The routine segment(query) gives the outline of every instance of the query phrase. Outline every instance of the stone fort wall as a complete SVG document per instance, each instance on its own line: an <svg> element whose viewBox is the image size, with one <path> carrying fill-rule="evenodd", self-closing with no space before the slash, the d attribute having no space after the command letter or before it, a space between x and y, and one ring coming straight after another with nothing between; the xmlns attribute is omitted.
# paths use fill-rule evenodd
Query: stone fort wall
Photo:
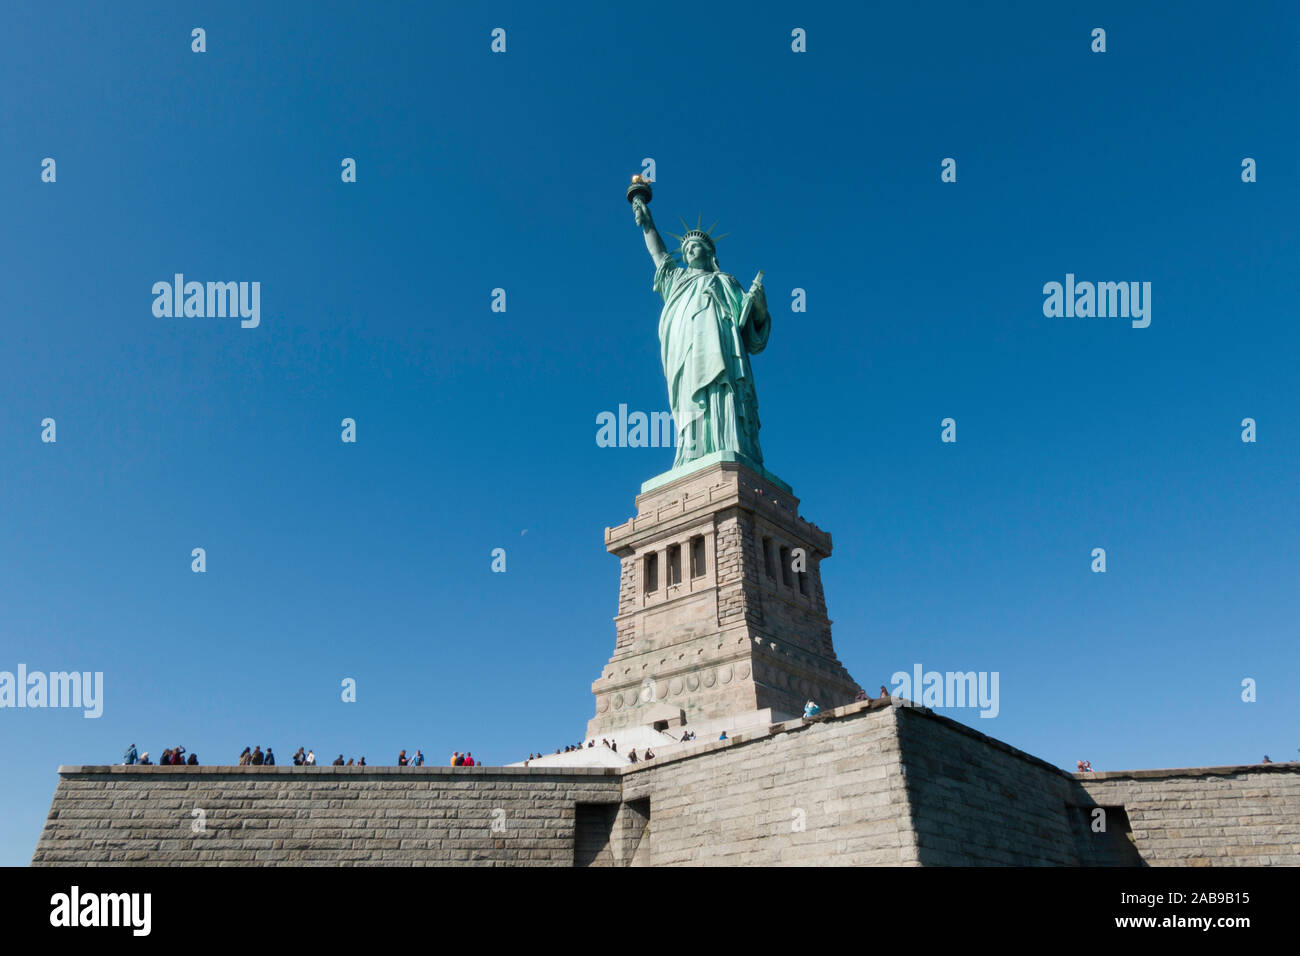
<svg viewBox="0 0 1300 956"><path fill-rule="evenodd" d="M48 819L33 856L33 865L361 865L1179 865L1300 864L1300 764L1073 775L928 710L872 702L839 708L811 721L795 720L649 764L616 769L321 767L62 767Z"/></svg>
<svg viewBox="0 0 1300 956"><path fill-rule="evenodd" d="M1300 763L1092 774L1084 786L1098 804L1124 806L1137 848L1145 860L1160 865L1214 866L1233 865L1300 865Z"/></svg>
<svg viewBox="0 0 1300 956"><path fill-rule="evenodd" d="M534 772L516 768L248 767L111 767L63 767L48 819L33 858L33 865L358 865L469 864L574 865L576 808L578 804L619 801L618 771L564 769Z"/></svg>

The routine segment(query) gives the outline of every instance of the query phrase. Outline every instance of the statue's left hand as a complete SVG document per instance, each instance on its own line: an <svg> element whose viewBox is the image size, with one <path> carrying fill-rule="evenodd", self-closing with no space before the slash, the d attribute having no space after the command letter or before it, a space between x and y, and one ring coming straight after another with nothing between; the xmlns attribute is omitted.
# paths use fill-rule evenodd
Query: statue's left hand
<svg viewBox="0 0 1300 956"><path fill-rule="evenodd" d="M756 278L752 284L749 291L750 296L755 300L755 304L765 306L765 292L761 278Z"/></svg>

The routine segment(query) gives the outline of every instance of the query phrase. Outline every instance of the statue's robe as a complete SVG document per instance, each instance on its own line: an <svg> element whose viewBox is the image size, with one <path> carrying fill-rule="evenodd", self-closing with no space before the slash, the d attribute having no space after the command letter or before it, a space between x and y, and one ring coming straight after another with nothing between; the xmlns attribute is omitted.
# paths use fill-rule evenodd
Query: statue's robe
<svg viewBox="0 0 1300 956"><path fill-rule="evenodd" d="M669 256L657 268L653 288L664 300L659 326L662 360L678 441L674 468L718 450L735 451L762 465L757 399L748 355L762 352L770 335L770 317L765 310L752 309L743 330L738 325L748 295L732 275L681 268Z"/></svg>

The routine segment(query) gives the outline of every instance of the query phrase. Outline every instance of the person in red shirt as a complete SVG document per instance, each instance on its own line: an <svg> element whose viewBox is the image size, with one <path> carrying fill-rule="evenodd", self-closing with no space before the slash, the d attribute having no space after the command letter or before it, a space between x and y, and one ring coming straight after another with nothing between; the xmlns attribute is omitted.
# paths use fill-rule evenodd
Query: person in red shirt
<svg viewBox="0 0 1300 956"><path fill-rule="evenodd" d="M464 766L474 766L475 762L470 753L466 751Z"/></svg>

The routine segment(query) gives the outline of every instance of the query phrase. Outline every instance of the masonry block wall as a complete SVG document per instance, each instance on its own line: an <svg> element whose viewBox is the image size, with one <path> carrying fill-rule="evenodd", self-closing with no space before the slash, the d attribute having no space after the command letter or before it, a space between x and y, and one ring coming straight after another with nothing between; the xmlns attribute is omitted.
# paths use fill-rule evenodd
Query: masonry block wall
<svg viewBox="0 0 1300 956"><path fill-rule="evenodd" d="M649 831L638 852L649 865L764 865L832 863L838 865L914 865L917 861L893 710L887 706L851 719L806 724L801 720L778 726L792 729L748 741L744 738L713 744L711 752L623 772L623 800L649 799Z"/></svg>
<svg viewBox="0 0 1300 956"><path fill-rule="evenodd" d="M1103 865L1194 866L1300 864L1300 763L1083 774L1070 774L966 726L925 710L899 708L901 752L921 865ZM1094 830L1095 808L1102 808L1105 831Z"/></svg>
<svg viewBox="0 0 1300 956"><path fill-rule="evenodd" d="M599 769L452 768L288 767L65 767L32 861L34 865L305 865L409 865L418 864L571 866L575 863L577 805L619 804L618 772ZM599 847L585 846L586 853L599 856Z"/></svg>
<svg viewBox="0 0 1300 956"><path fill-rule="evenodd" d="M1098 806L1124 806L1137 852L1148 864L1185 866L1280 865L1300 866L1300 763L1227 767L1154 770L1089 774L1081 785Z"/></svg>
<svg viewBox="0 0 1300 956"><path fill-rule="evenodd" d="M202 865L765 865L1300 865L1300 763L1073 775L931 711L874 702L840 707L813 721L791 720L752 735L706 744L677 756L620 769L317 767L63 767L33 865L197 864ZM1108 827L1100 834L1089 825L1100 808Z"/></svg>
<svg viewBox="0 0 1300 956"><path fill-rule="evenodd" d="M1079 865L1082 861L1069 808L1090 801L1069 773L951 720L917 708L901 707L896 709L906 788L918 847L918 860L924 865Z"/></svg>

